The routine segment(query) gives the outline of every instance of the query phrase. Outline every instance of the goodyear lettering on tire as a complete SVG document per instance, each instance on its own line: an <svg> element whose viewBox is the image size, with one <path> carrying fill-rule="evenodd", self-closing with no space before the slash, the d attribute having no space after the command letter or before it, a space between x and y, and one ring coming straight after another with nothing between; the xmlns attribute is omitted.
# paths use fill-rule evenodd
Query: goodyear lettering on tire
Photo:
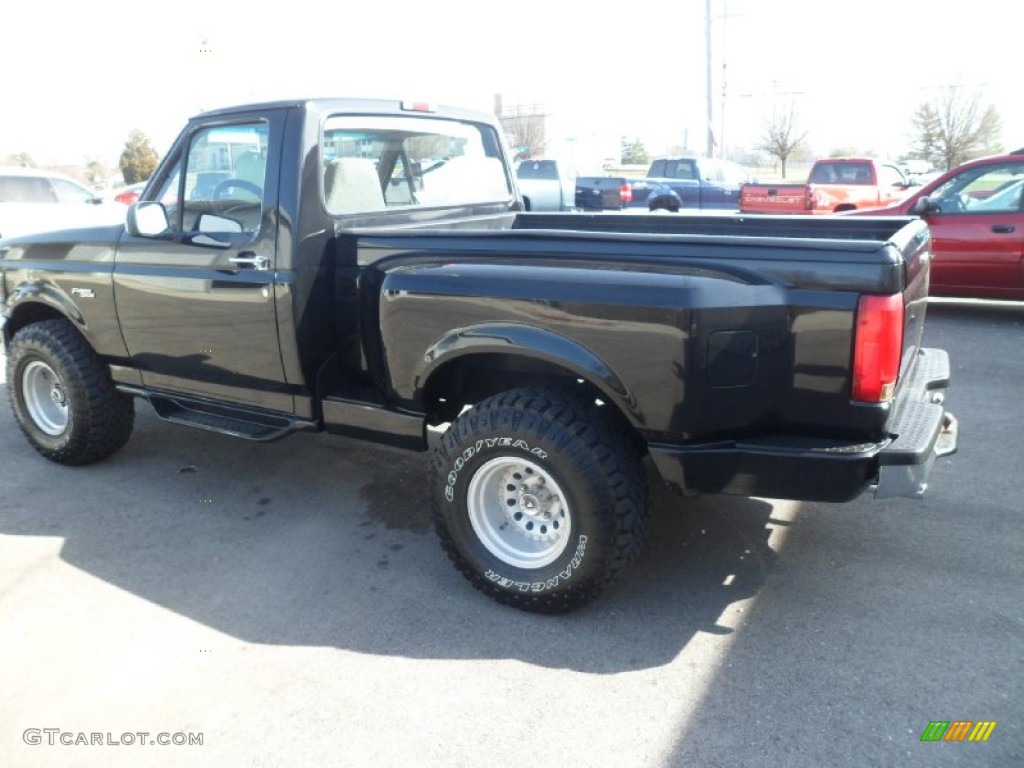
<svg viewBox="0 0 1024 768"><path fill-rule="evenodd" d="M465 465L468 460L485 448L503 447L521 450L540 459L546 459L548 455L546 451L538 447L531 448L525 440L506 437L479 439L475 444L466 448L462 452L455 460L448 474L445 490L445 498L450 502L454 501L454 487L458 478L458 474Z"/></svg>

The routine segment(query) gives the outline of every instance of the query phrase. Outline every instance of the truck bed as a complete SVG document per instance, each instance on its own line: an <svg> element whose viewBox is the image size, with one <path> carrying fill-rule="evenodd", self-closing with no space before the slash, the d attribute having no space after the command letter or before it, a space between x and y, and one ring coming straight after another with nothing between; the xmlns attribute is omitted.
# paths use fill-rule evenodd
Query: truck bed
<svg viewBox="0 0 1024 768"><path fill-rule="evenodd" d="M502 230L487 229L485 239L477 229L407 229L385 233L375 228L349 230L360 237L360 244L378 246L359 249L360 266L367 266L382 255L393 255L396 249L414 248L423 253L439 251L505 259L513 262L547 255L554 259L584 263L605 262L612 266L632 263L637 258L648 260L653 265L679 260L689 263L704 260L727 262L727 270L748 270L747 275L761 281L767 276L785 287L871 293L895 293L903 289L903 253L915 250L912 240L926 237L927 229L912 217L798 218L787 216L759 216L587 214L519 213ZM807 268L809 261L821 264L812 270Z"/></svg>

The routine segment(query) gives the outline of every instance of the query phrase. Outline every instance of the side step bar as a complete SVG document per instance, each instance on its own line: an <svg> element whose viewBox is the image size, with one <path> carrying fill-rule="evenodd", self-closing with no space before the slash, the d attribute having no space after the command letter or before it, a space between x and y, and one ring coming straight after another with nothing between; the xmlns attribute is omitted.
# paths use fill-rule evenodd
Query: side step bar
<svg viewBox="0 0 1024 768"><path fill-rule="evenodd" d="M300 420L290 416L228 406L218 403L178 396L168 396L144 391L139 393L149 401L160 418L166 421L260 442L274 441L297 431L314 430L318 428L316 423Z"/></svg>

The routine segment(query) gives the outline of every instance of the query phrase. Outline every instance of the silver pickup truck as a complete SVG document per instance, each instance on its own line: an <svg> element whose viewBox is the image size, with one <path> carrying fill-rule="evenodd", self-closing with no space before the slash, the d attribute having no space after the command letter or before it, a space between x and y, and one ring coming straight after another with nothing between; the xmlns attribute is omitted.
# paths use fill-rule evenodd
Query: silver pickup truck
<svg viewBox="0 0 1024 768"><path fill-rule="evenodd" d="M517 169L517 181L527 211L546 212L570 211L575 210L575 172L570 171L565 164L553 159L529 159L521 162Z"/></svg>

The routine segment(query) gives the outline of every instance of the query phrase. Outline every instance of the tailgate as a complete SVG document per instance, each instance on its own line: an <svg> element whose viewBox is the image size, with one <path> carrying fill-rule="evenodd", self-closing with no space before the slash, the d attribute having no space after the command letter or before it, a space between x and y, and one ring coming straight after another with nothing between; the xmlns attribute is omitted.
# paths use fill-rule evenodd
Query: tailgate
<svg viewBox="0 0 1024 768"><path fill-rule="evenodd" d="M795 213L806 213L808 209L808 187L804 185L768 185L749 184L741 186L740 199L740 211L748 213L774 213L778 214Z"/></svg>
<svg viewBox="0 0 1024 768"><path fill-rule="evenodd" d="M903 345L895 402L887 427L892 439L879 453L879 472L875 497L910 496L920 498L926 490L928 478L935 459L957 451L958 427L955 417L944 409L945 395L950 379L949 356L942 349L926 349L921 346L927 303L931 254L931 237L926 225L922 223L905 226L892 241L903 254L904 281L903 299L904 309Z"/></svg>
<svg viewBox="0 0 1024 768"><path fill-rule="evenodd" d="M914 233L903 242L894 242L903 252L905 265L904 308L904 324L903 347L899 379L901 383L913 374L912 369L917 360L923 334L928 295L931 255L931 240L928 228L909 227Z"/></svg>
<svg viewBox="0 0 1024 768"><path fill-rule="evenodd" d="M578 177L575 186L575 206L587 210L617 210L623 208L625 203L622 198L622 186L626 183L626 179L615 177Z"/></svg>

